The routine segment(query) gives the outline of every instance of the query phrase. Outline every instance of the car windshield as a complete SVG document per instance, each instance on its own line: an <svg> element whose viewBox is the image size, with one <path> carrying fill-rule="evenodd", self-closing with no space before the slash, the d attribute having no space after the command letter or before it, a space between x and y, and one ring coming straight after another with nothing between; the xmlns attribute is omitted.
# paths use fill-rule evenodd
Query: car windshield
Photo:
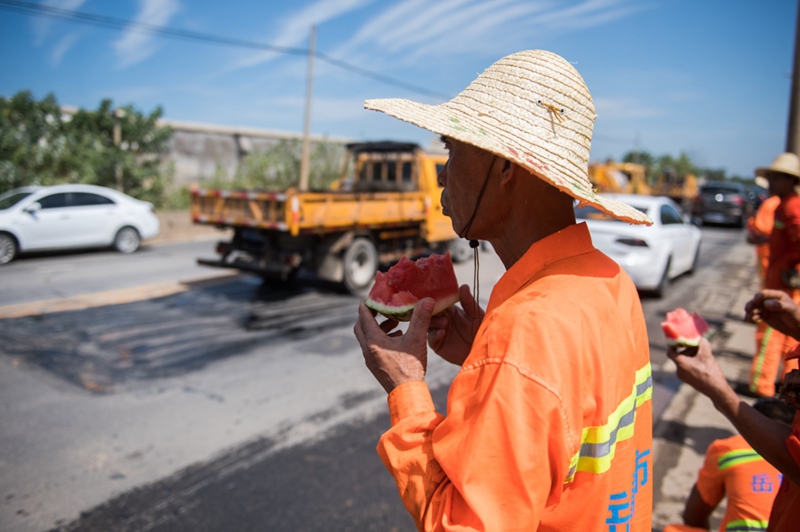
<svg viewBox="0 0 800 532"><path fill-rule="evenodd" d="M10 193L7 195L0 196L0 210L4 210L14 206L20 201L31 194L33 192L19 192L15 193Z"/></svg>
<svg viewBox="0 0 800 532"><path fill-rule="evenodd" d="M587 205L581 207L575 206L575 215L577 219L612 221L619 221L618 219L594 207ZM630 205L643 213L647 214L647 208L639 206Z"/></svg>

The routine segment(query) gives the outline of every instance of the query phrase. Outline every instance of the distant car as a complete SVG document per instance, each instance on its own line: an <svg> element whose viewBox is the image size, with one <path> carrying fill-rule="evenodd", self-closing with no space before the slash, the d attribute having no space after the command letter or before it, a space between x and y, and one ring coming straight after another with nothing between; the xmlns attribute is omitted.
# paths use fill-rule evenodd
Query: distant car
<svg viewBox="0 0 800 532"><path fill-rule="evenodd" d="M9 263L19 252L112 246L120 252L131 253L137 250L142 239L154 237L159 233L160 225L151 203L141 201L109 188L89 185L59 185L47 187L25 187L14 189L0 196L0 264Z"/></svg>
<svg viewBox="0 0 800 532"><path fill-rule="evenodd" d="M748 196L746 187L742 183L728 182L710 182L701 186L697 195L692 202L691 209L692 218L697 223L701 224L709 222L743 227L754 211L753 204Z"/></svg>
<svg viewBox="0 0 800 532"><path fill-rule="evenodd" d="M748 199L753 207L753 212L757 211L761 204L765 200L769 197L769 193L767 189L757 185L747 185L746 188L746 194Z"/></svg>
<svg viewBox="0 0 800 532"><path fill-rule="evenodd" d="M634 225L615 219L591 206L575 207L576 220L586 222L595 247L619 264L629 275L639 290L653 293L659 297L663 296L671 280L685 273L692 273L697 266L702 235L701 230L686 220L679 206L672 200L666 197L658 196L607 194L606 196L622 201L647 214L654 222L652 226Z"/></svg>

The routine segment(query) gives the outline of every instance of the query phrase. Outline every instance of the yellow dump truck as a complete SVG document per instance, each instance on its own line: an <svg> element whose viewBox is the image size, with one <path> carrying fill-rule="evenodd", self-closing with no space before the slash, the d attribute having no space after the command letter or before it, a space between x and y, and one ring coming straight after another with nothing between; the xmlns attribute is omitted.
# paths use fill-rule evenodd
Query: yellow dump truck
<svg viewBox="0 0 800 532"><path fill-rule="evenodd" d="M599 193L617 193L650 195L651 191L646 181L645 167L641 164L620 162L609 161L602 163L589 163L589 178Z"/></svg>
<svg viewBox="0 0 800 532"><path fill-rule="evenodd" d="M656 183L653 187L653 194L667 196L677 203L685 206L698 195L699 188L698 181L695 175L689 173L685 174L679 174L671 170L667 170L660 175Z"/></svg>
<svg viewBox="0 0 800 532"><path fill-rule="evenodd" d="M391 264L404 256L411 257L433 251L439 252L450 251L455 263L471 257L468 242L455 234L449 219L443 215L440 199L442 189L437 185L437 174L447 160L447 155L426 153L415 143L386 142L349 143L342 176L328 191L300 191L292 188L279 192L197 189L192 191L190 212L194 223L233 229L233 239L217 244L218 260L199 259L199 263L211 266L235 268L269 277L288 278L303 270L316 274L320 278L342 284L351 293L361 293L370 286L379 267Z"/></svg>

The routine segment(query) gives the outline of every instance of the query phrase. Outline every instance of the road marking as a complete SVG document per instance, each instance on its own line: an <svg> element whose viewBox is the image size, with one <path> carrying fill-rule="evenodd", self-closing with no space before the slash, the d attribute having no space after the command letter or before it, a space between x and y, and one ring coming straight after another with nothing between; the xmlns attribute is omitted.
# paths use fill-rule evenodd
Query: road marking
<svg viewBox="0 0 800 532"><path fill-rule="evenodd" d="M240 275L238 271L229 271L213 277L203 277L185 281L169 281L129 288L105 291L62 298L57 298L32 302L0 306L0 319L7 319L92 308L96 307L123 304L171 295L187 291L195 287L211 287L231 281L231 276Z"/></svg>

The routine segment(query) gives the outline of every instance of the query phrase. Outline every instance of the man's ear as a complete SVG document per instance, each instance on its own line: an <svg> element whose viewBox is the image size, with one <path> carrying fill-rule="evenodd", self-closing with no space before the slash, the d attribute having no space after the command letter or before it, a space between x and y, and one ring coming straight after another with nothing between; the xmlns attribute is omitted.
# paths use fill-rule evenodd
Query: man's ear
<svg viewBox="0 0 800 532"><path fill-rule="evenodd" d="M504 159L501 171L501 184L505 185L510 183L513 179L526 176L529 172L519 165L508 160Z"/></svg>

